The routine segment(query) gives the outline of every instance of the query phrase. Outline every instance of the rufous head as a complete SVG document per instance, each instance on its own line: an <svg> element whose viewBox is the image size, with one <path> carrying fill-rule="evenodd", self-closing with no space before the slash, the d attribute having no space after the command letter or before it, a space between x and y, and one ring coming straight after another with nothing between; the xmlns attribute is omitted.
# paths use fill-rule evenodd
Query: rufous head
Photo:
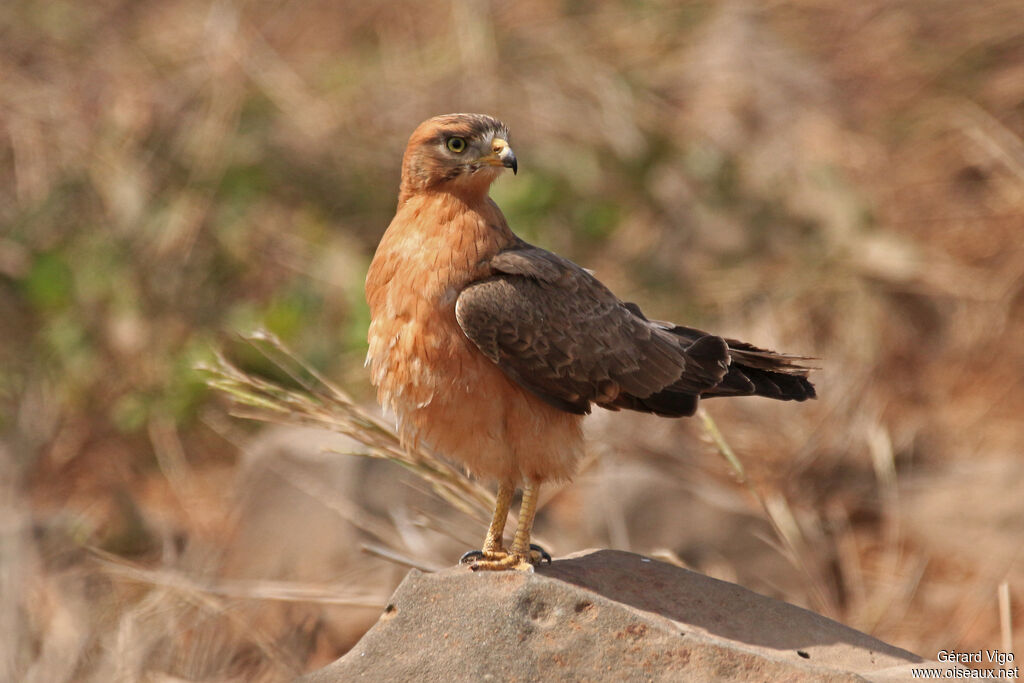
<svg viewBox="0 0 1024 683"><path fill-rule="evenodd" d="M506 167L517 172L517 159L509 143L509 133L507 127L495 118L486 115L460 113L443 115L431 118L419 125L410 138L403 160L400 200L422 191L446 191L462 195L486 194L490 185Z"/></svg>

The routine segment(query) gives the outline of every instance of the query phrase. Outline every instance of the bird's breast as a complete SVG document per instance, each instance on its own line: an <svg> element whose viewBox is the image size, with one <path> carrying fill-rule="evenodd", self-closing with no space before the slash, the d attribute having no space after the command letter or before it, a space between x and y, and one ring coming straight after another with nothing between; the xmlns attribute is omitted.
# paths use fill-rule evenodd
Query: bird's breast
<svg viewBox="0 0 1024 683"><path fill-rule="evenodd" d="M465 392L469 384L480 379L467 367L480 353L465 336L455 317L455 305L459 294L469 283L490 275L488 260L504 246L484 216L471 212L453 215L450 207L432 211L430 207L414 206L397 215L379 245L367 276L366 291L371 317L367 360L380 402L400 417L435 400L442 392Z"/></svg>

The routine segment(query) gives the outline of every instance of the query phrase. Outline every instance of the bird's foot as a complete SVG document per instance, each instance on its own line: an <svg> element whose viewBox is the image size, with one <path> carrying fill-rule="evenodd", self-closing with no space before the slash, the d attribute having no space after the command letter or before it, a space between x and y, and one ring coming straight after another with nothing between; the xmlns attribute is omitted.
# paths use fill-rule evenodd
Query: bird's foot
<svg viewBox="0 0 1024 683"><path fill-rule="evenodd" d="M531 544L527 553L498 551L471 551L464 554L460 560L461 564L468 564L473 571L495 571L512 570L532 572L535 566L544 562L550 564L552 560L551 555L539 545Z"/></svg>
<svg viewBox="0 0 1024 683"><path fill-rule="evenodd" d="M531 562L534 564L540 564L542 563L551 564L552 560L552 556L542 547L539 545L530 543L529 549L530 547Z"/></svg>
<svg viewBox="0 0 1024 683"><path fill-rule="evenodd" d="M491 562L503 560L510 554L502 548L488 550L474 550L468 551L460 557L459 564L466 564L473 565L482 561Z"/></svg>

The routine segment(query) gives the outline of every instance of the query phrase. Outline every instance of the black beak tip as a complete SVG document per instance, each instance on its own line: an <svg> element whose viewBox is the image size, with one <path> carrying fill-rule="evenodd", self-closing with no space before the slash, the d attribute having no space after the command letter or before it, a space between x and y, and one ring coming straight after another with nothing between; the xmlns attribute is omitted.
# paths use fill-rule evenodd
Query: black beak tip
<svg viewBox="0 0 1024 683"><path fill-rule="evenodd" d="M502 164L506 167L512 169L513 174L517 174L518 165L516 156L511 149L506 149L504 154L501 157Z"/></svg>

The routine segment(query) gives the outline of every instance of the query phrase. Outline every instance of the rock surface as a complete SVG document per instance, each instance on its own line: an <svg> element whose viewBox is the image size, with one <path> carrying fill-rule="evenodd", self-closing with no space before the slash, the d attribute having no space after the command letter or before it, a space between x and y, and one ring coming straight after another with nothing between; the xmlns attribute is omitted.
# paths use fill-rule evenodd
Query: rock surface
<svg viewBox="0 0 1024 683"><path fill-rule="evenodd" d="M602 550L581 553L539 568L535 573L474 573L464 566L429 575L413 570L399 586L380 619L349 653L330 665L301 679L307 683L332 683L342 681L738 681L886 681L910 678L910 667L923 659L807 610L756 594L742 587L630 553Z"/></svg>

